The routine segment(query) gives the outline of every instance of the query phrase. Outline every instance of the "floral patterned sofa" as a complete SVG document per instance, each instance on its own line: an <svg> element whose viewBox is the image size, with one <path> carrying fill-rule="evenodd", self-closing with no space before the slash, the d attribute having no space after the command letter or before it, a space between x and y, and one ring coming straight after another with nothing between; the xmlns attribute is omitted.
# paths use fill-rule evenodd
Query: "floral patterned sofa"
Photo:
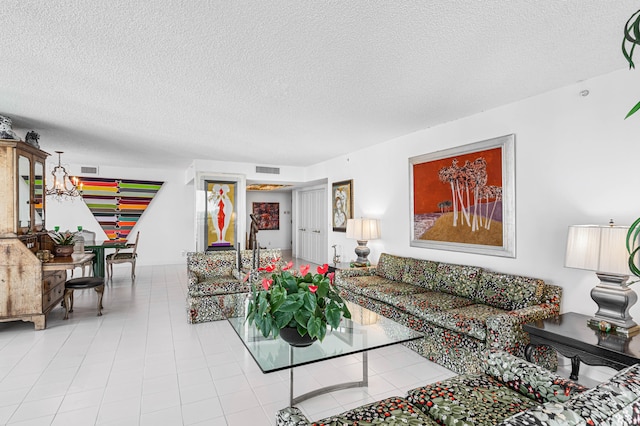
<svg viewBox="0 0 640 426"><path fill-rule="evenodd" d="M457 425L551 426L596 425L613 426L636 425L640 423L640 363L619 372L610 380L590 389L524 360L502 351L492 351L483 353L480 373L462 375L411 390L406 397L393 397L361 406L316 422L310 422L297 407L288 407L276 413L276 426L305 426L316 425L335 426L391 424L424 425Z"/></svg>
<svg viewBox="0 0 640 426"><path fill-rule="evenodd" d="M391 255L383 252L376 267L337 270L336 283L342 297L426 334L425 338L405 344L421 355L457 373L479 371L481 353L487 349L502 350L523 358L525 348L529 341L529 335L521 328L524 323L559 315L562 291L561 287L544 283L539 279L493 272L474 266L458 265ZM535 362L552 370L557 368L557 355L552 348L540 347L534 351L533 358Z"/></svg>
<svg viewBox="0 0 640 426"><path fill-rule="evenodd" d="M197 323L214 321L244 314L244 305L246 297L250 290L250 284L244 281L243 275L251 269L253 250L240 250L242 268L242 272L237 271L238 255L237 250L226 250L224 251L192 252L187 253L187 266L188 286L187 297L188 323ZM273 259L281 258L281 249L266 249L259 251L259 266L264 266L273 263Z"/></svg>

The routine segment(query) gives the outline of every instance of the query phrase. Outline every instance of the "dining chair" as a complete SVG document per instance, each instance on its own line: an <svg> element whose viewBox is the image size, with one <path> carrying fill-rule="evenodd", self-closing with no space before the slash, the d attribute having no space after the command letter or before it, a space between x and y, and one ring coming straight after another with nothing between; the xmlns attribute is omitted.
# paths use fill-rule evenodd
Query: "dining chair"
<svg viewBox="0 0 640 426"><path fill-rule="evenodd" d="M91 231L86 230L76 232L77 237L74 246L74 254L81 254L92 253L92 251L84 249L85 242L93 242L95 239L96 233ZM88 275L91 275L93 263L93 259L84 263L80 267L82 271L82 277L85 277L85 268L88 268L89 272ZM74 274L74 270L71 270L71 278Z"/></svg>
<svg viewBox="0 0 640 426"><path fill-rule="evenodd" d="M116 249L115 253L110 254L106 256L107 280L113 277L113 264L127 263L131 263L131 278L135 280L135 269L137 254L137 248L140 232L136 234L135 242L127 244L126 248Z"/></svg>

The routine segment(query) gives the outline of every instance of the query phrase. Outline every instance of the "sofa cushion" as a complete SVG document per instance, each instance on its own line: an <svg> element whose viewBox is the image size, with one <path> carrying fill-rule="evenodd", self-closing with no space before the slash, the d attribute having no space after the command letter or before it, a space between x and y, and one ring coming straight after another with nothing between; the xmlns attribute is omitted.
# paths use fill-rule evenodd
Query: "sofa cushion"
<svg viewBox="0 0 640 426"><path fill-rule="evenodd" d="M564 403L550 402L507 419L501 424L513 426L558 425L597 425L606 426L635 425L640 424L640 364L636 364L619 372L608 381L600 384L596 387L574 396Z"/></svg>
<svg viewBox="0 0 640 426"><path fill-rule="evenodd" d="M425 312L431 310L447 310L459 307L467 306L473 304L472 300L445 293L427 291L422 293L414 293L397 297L395 301L394 305L412 315L422 318Z"/></svg>
<svg viewBox="0 0 640 426"><path fill-rule="evenodd" d="M231 317L239 317L245 315L245 306L246 294L238 293L234 294L223 294L212 296L200 297L187 295L188 317L188 322L192 324L227 319Z"/></svg>
<svg viewBox="0 0 640 426"><path fill-rule="evenodd" d="M445 263L439 263L436 270L433 289L435 291L439 291L448 293L463 297L472 298L475 293L478 284L478 280L482 269L478 267L462 265L457 265Z"/></svg>
<svg viewBox="0 0 640 426"><path fill-rule="evenodd" d="M350 277L339 280L338 286L356 294L363 294L364 289L373 286L378 286L384 283L388 283L390 280L384 278L377 275L367 275L363 276Z"/></svg>
<svg viewBox="0 0 640 426"><path fill-rule="evenodd" d="M636 364L615 374L610 380L572 398L564 404L566 409L579 413L586 420L587 424L609 425L640 424L640 364Z"/></svg>
<svg viewBox="0 0 640 426"><path fill-rule="evenodd" d="M336 286L343 289L355 294L362 294L362 289L367 286L369 282L373 283L373 281L369 281L370 278L377 277L377 275L372 276L368 275L363 277L342 277L342 271L339 271L340 278L336 280Z"/></svg>
<svg viewBox="0 0 640 426"><path fill-rule="evenodd" d="M404 275L406 262L407 258L398 256L391 255L383 252L380 256L377 267L377 274L382 277L392 280L401 281Z"/></svg>
<svg viewBox="0 0 640 426"><path fill-rule="evenodd" d="M371 279L367 285L361 288L361 294L376 300L382 301L393 305L397 304L396 298L399 296L429 291L422 287L376 276Z"/></svg>
<svg viewBox="0 0 640 426"><path fill-rule="evenodd" d="M542 403L549 402L564 402L579 393L585 392L587 388L571 380L560 376L539 366L504 352L498 351L488 353L483 365L484 372L495 378L514 390L519 392L528 398Z"/></svg>
<svg viewBox="0 0 640 426"><path fill-rule="evenodd" d="M519 309L541 303L544 286L544 281L537 279L520 276L491 272L483 271L480 276L477 288L474 297L477 302L501 308L509 311Z"/></svg>
<svg viewBox="0 0 640 426"><path fill-rule="evenodd" d="M486 326L486 319L491 316L500 314L506 311L486 305L478 304L471 305L444 311L436 311L436 310L424 312L423 318L431 323L447 329L471 336L482 341L486 340L487 331Z"/></svg>
<svg viewBox="0 0 640 426"><path fill-rule="evenodd" d="M413 284L419 286L429 289L432 289L434 284L434 278L438 263L429 260L419 259L407 258L405 264L405 271L402 277L402 281L409 284Z"/></svg>
<svg viewBox="0 0 640 426"><path fill-rule="evenodd" d="M499 424L499 426L548 426L552 425L563 426L586 426L588 425L580 415L579 413L566 409L563 403L551 402L543 405L537 406L508 418ZM632 423L619 423L618 426Z"/></svg>
<svg viewBox="0 0 640 426"><path fill-rule="evenodd" d="M259 263L258 267L264 267L275 262L273 260L278 259L277 264L282 267L284 263L282 259L281 249L260 249L259 252ZM242 267L243 271L250 271L251 269L253 257L253 250L241 250L240 255ZM237 257L237 251L236 254Z"/></svg>
<svg viewBox="0 0 640 426"><path fill-rule="evenodd" d="M434 426L438 425L431 418L404 398L395 396L361 406L327 418L311 423L307 419L297 407L288 407L276 412L276 426L284 425L289 426L293 425L328 426L348 426L388 424L393 425Z"/></svg>
<svg viewBox="0 0 640 426"><path fill-rule="evenodd" d="M467 374L414 389L408 392L407 400L427 413L440 424L447 425L494 425L515 414L536 406L537 403L510 389L502 383L490 376L482 374Z"/></svg>
<svg viewBox="0 0 640 426"><path fill-rule="evenodd" d="M204 296L239 293L249 293L251 290L249 283L239 281L233 278L217 277L209 278L189 287L188 292L189 296L197 296L199 297Z"/></svg>
<svg viewBox="0 0 640 426"><path fill-rule="evenodd" d="M231 277L233 269L236 267L236 251L229 250L229 251L195 252L188 255L187 264L188 270L193 272L200 280L217 276L224 276Z"/></svg>

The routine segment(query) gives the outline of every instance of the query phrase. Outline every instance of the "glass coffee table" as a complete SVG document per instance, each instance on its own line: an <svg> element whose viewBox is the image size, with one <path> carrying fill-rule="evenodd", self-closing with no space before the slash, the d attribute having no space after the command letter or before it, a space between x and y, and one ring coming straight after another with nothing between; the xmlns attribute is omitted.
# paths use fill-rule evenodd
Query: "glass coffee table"
<svg viewBox="0 0 640 426"><path fill-rule="evenodd" d="M280 338L265 338L253 324L249 325L242 316L227 319L263 373L269 373L288 369L290 374L290 406L313 397L336 390L368 386L368 351L421 338L423 334L357 305L348 303L353 319L343 319L339 328L334 330L328 330L325 339L321 342L317 341L306 347L293 347ZM362 354L362 380L331 385L294 397L294 367L301 366L357 353Z"/></svg>

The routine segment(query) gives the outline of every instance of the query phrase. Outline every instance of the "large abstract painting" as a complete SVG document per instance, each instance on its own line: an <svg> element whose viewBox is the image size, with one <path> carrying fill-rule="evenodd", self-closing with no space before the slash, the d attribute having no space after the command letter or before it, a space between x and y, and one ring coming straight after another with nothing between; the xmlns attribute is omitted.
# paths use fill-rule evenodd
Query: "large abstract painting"
<svg viewBox="0 0 640 426"><path fill-rule="evenodd" d="M126 240L130 233L150 204L156 194L164 183L160 181L151 181L107 178L85 177L78 177L79 181L82 185L82 198L110 240Z"/></svg>
<svg viewBox="0 0 640 426"><path fill-rule="evenodd" d="M253 202L252 209L254 215L258 223L258 230L279 230L279 203L275 202Z"/></svg>
<svg viewBox="0 0 640 426"><path fill-rule="evenodd" d="M205 181L206 209L205 233L207 245L207 250L221 250L234 248L237 240L236 233L236 182L216 181Z"/></svg>
<svg viewBox="0 0 640 426"><path fill-rule="evenodd" d="M514 135L508 135L472 144L410 158L411 192L411 246L434 248L508 257L515 257L515 200L514 177Z"/></svg>

